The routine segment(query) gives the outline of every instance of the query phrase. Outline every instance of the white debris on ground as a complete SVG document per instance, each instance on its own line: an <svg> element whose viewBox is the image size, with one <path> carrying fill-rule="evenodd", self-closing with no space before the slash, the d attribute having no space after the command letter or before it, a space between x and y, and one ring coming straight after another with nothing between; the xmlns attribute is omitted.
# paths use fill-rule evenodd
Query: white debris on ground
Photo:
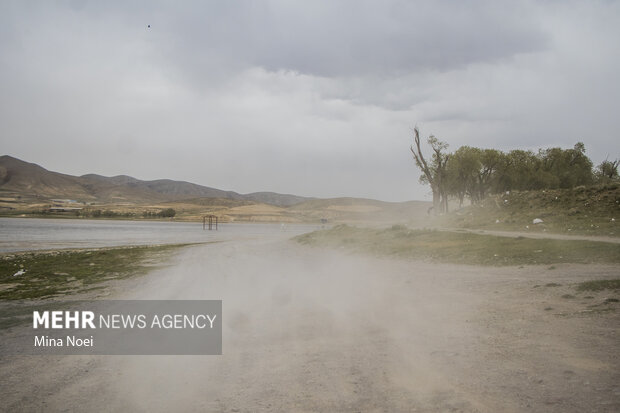
<svg viewBox="0 0 620 413"><path fill-rule="evenodd" d="M19 276L20 276L26 273L26 270L21 269L12 275L14 276L12 277Z"/></svg>
<svg viewBox="0 0 620 413"><path fill-rule="evenodd" d="M498 219L497 218L495 222L496 224L500 223L500 220Z"/></svg>
<svg viewBox="0 0 620 413"><path fill-rule="evenodd" d="M539 218L535 218L532 222L534 223L532 224L539 224L543 223L543 220Z"/></svg>

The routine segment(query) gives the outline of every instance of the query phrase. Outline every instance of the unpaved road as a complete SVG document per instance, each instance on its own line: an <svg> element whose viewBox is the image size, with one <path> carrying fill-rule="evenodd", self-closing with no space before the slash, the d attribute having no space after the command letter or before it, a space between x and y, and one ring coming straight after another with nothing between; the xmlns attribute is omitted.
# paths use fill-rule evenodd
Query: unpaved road
<svg viewBox="0 0 620 413"><path fill-rule="evenodd" d="M0 409L7 411L119 411L307 412L620 412L620 309L617 303L602 304L613 293L577 294L570 284L589 279L618 278L618 266L561 265L554 269L546 267L502 268L444 265L374 258L300 246L281 237L257 240L240 240L186 248L176 257L171 267L119 284L112 298L187 299L223 299L224 356L1 356L0 361ZM561 298L568 293L576 298Z"/></svg>

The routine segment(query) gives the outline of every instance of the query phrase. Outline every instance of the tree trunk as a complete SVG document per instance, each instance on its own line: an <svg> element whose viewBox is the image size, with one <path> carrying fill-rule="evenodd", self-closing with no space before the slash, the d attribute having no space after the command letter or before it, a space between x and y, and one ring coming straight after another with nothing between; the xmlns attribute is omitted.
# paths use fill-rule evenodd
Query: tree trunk
<svg viewBox="0 0 620 413"><path fill-rule="evenodd" d="M433 202L433 211L434 215L436 215L440 212L441 208L441 195L438 189L434 188L432 188Z"/></svg>

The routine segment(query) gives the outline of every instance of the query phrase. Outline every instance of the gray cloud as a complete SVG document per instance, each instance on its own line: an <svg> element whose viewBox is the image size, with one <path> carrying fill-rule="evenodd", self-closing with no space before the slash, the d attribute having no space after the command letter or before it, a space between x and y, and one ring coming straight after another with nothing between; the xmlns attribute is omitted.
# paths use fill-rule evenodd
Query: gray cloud
<svg viewBox="0 0 620 413"><path fill-rule="evenodd" d="M128 174L145 179L167 177L245 192L270 190L316 196L361 196L398 200L426 197L427 189L416 184L418 175L408 153L411 127L417 123L425 134L433 133L456 148L462 144L505 148L559 145L567 147L582 139L595 162L620 155L615 133L620 127L615 108L620 95L617 74L619 70L620 7L618 2L588 1L555 2L465 1L351 1L334 1L215 1L178 4L167 2L0 2L0 136L3 152L68 173Z"/></svg>
<svg viewBox="0 0 620 413"><path fill-rule="evenodd" d="M482 1L467 2L405 1L392 1L386 2L350 0L335 2L290 2L284 1L208 3L190 10L170 10L171 14L162 22L167 32L174 33L166 52L184 59L184 65L212 70L212 63L242 63L275 71L285 69L318 76L337 77L372 75L386 76L402 74L424 69L448 70L475 62L487 62L511 57L516 54L542 50L546 47L547 36L537 18L531 15L532 8L510 2Z"/></svg>

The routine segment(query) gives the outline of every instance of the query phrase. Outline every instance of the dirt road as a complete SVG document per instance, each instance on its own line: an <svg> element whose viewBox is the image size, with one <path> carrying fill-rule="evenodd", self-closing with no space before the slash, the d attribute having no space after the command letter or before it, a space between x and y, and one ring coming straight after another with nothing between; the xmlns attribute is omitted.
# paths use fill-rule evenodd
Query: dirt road
<svg viewBox="0 0 620 413"><path fill-rule="evenodd" d="M234 241L190 247L176 256L171 267L119 284L113 298L188 299L223 299L224 315L224 356L124 356L6 357L0 358L0 409L7 411L93 411L336 412L522 412L620 412L620 320L618 304L603 302L610 293L576 294L571 284L583 280L619 277L617 266L582 266L486 268L379 259L305 247L282 238Z"/></svg>

